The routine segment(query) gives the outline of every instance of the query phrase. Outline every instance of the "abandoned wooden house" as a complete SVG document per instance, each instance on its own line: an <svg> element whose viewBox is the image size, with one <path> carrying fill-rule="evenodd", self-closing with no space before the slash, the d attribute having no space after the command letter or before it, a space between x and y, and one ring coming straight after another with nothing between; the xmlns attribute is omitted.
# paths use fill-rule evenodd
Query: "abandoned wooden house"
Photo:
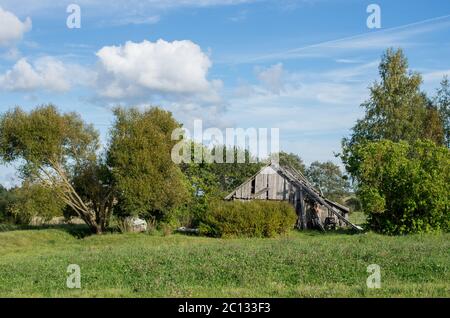
<svg viewBox="0 0 450 318"><path fill-rule="evenodd" d="M264 167L256 174L239 186L224 199L229 200L265 200L288 201L293 205L298 216L296 227L300 229L317 228L322 230L331 229L348 226L357 230L362 230L362 228L353 224L348 220L349 208L327 199L317 190L308 181L301 173L290 167L271 164Z"/></svg>

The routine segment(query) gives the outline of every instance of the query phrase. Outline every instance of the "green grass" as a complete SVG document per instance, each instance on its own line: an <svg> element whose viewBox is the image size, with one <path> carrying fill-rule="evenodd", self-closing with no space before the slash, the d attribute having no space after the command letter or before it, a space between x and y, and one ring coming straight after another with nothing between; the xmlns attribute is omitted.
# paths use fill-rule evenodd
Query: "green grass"
<svg viewBox="0 0 450 318"><path fill-rule="evenodd" d="M225 240L181 235L111 234L81 238L73 228L69 233L67 228L49 228L40 230L19 230L0 233L0 297L337 297L450 297L450 234L418 236L388 237L371 233L354 235L333 233L293 232L288 236L274 239L229 239ZM66 288L67 268L68 264L77 264L81 266L82 287L79 291ZM382 282L381 289L370 289L366 288L367 266L374 263L381 266Z"/></svg>

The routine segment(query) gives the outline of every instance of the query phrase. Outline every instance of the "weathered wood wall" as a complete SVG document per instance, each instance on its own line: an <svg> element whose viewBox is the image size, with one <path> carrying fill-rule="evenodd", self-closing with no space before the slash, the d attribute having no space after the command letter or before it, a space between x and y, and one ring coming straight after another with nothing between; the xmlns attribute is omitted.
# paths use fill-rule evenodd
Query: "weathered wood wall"
<svg viewBox="0 0 450 318"><path fill-rule="evenodd" d="M315 216L312 204L308 201L307 197L301 195L299 187L292 184L285 178L275 171L272 167L268 166L262 170L258 174L236 189L232 196L232 199L243 200L250 200L254 199L267 200L288 201L293 205L300 219L302 205L303 203L305 211L306 224L309 229L312 225L312 220ZM322 223L325 223L326 218L329 217L334 218L337 224L340 225L340 221L334 214L329 212L327 208L319 205L319 217ZM301 222L298 222L299 227Z"/></svg>

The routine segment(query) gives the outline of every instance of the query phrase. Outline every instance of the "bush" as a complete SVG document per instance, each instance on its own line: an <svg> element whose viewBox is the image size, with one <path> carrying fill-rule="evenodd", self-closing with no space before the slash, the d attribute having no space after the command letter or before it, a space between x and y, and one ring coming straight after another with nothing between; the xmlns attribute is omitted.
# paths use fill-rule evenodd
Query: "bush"
<svg viewBox="0 0 450 318"><path fill-rule="evenodd" d="M16 223L21 224L29 224L34 217L42 218L44 221L48 221L55 217L63 216L63 212L66 205L64 202L54 195L53 191L39 184L25 182L20 188L16 188L12 192L16 199L8 206L8 210L13 217Z"/></svg>
<svg viewBox="0 0 450 318"><path fill-rule="evenodd" d="M296 215L293 207L289 204L285 202L252 201L248 202L232 201L234 202L226 202L220 201L212 204L206 213L199 227L200 233L204 235L216 237L273 237L277 235L285 233L294 227L296 220Z"/></svg>
<svg viewBox="0 0 450 318"><path fill-rule="evenodd" d="M15 201L15 195L14 195L12 190L8 190L1 185L0 186L0 223L9 223L13 222L13 217L9 210L9 206Z"/></svg>
<svg viewBox="0 0 450 318"><path fill-rule="evenodd" d="M361 159L358 174L359 189L358 194L361 200L363 209L368 215L368 223L373 230L387 234L399 234L450 231L450 150L429 141L418 141L412 144L401 142L397 143L385 140L384 141L368 143L358 149L358 155Z"/></svg>

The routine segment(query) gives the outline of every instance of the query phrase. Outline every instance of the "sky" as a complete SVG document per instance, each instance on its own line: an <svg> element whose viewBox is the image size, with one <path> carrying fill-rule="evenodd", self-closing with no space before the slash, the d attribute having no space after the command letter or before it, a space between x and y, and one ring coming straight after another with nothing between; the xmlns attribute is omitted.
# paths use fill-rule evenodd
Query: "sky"
<svg viewBox="0 0 450 318"><path fill-rule="evenodd" d="M423 75L422 89L432 97L444 74L450 74L450 0L370 0L132 0L128 1L66 0L55 1L0 0L0 114L16 106L29 110L37 106L52 103L64 112L75 111L100 131L103 144L107 142L108 130L113 122L111 108L118 105L144 108L154 105L171 111L186 128L191 129L195 120L202 119L204 128L280 128L280 150L299 154L307 164L316 160L340 163L334 154L340 152L341 139L348 135L356 120L364 115L360 104L369 97L368 87L378 79L378 64L383 53L388 47L402 48L408 58L410 69ZM0 165L0 183L8 187L17 182L14 166ZM373 12L366 9L375 3L380 10L379 28L369 28L367 21ZM80 8L79 29L73 19L72 3Z"/></svg>

